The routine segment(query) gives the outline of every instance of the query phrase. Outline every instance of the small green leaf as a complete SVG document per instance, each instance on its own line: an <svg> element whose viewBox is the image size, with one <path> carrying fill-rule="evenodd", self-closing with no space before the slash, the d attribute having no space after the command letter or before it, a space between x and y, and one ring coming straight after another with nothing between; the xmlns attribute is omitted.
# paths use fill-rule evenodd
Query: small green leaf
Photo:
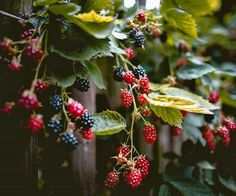
<svg viewBox="0 0 236 196"><path fill-rule="evenodd" d="M236 77L236 64L228 62L226 63L224 63L218 67L217 68L215 72L215 73L220 75L229 76Z"/></svg>
<svg viewBox="0 0 236 196"><path fill-rule="evenodd" d="M183 66L177 71L177 75L180 79L189 80L195 79L203 76L216 70L215 69L215 68L208 64L203 62L196 59L190 59L188 60L192 63Z"/></svg>
<svg viewBox="0 0 236 196"><path fill-rule="evenodd" d="M174 8L170 8L172 9L168 9L165 13L164 16L167 22L168 22L168 26L179 30L194 38L198 37L197 36L196 23L194 19L191 15L184 11L179 9Z"/></svg>
<svg viewBox="0 0 236 196"><path fill-rule="evenodd" d="M171 196L171 194L167 184L163 184L160 188L159 192L159 196Z"/></svg>
<svg viewBox="0 0 236 196"><path fill-rule="evenodd" d="M236 90L235 90L231 92L226 91L224 90L220 90L220 93L221 101L225 104L232 107L236 108Z"/></svg>
<svg viewBox="0 0 236 196"><path fill-rule="evenodd" d="M116 39L123 40L128 38L127 34L119 32L113 31L112 34Z"/></svg>
<svg viewBox="0 0 236 196"><path fill-rule="evenodd" d="M88 73L91 77L94 82L98 88L103 89L105 89L105 87L101 71L97 65L88 61L86 61L82 63L86 68L88 72Z"/></svg>
<svg viewBox="0 0 236 196"><path fill-rule="evenodd" d="M209 170L215 170L216 168L207 161L205 160L201 161L200 161L196 163L199 168Z"/></svg>
<svg viewBox="0 0 236 196"><path fill-rule="evenodd" d="M68 3L66 4L58 4L52 5L48 8L53 14L58 15L68 16L69 15L73 15L77 13L81 10L81 7L73 3Z"/></svg>
<svg viewBox="0 0 236 196"><path fill-rule="evenodd" d="M168 123L169 125L174 126L181 128L182 120L183 117L181 111L173 108L165 107L156 106L155 104L149 103L150 106L152 110L155 114L156 116L160 117L163 121Z"/></svg>
<svg viewBox="0 0 236 196"><path fill-rule="evenodd" d="M105 135L110 135L115 134L125 129L126 127L126 122L124 118L118 113L116 111L112 111L106 110L108 111L102 111L104 112L94 114L94 124L92 128L95 134L98 135L104 136Z"/></svg>
<svg viewBox="0 0 236 196"><path fill-rule="evenodd" d="M219 180L223 186L224 186L228 189L234 192L235 194L236 192L236 181L233 177L229 177L228 179L223 178L222 176L218 175Z"/></svg>
<svg viewBox="0 0 236 196"><path fill-rule="evenodd" d="M57 3L58 2L65 2L61 0L37 0L34 2L34 6L43 6Z"/></svg>

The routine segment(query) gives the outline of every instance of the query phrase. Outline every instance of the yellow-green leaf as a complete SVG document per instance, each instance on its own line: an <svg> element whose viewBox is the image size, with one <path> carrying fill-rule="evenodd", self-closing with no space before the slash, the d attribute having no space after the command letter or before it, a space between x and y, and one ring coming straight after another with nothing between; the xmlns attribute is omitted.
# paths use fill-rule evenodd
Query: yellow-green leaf
<svg viewBox="0 0 236 196"><path fill-rule="evenodd" d="M222 4L221 0L208 0L209 5L212 11L218 11L221 7Z"/></svg>
<svg viewBox="0 0 236 196"><path fill-rule="evenodd" d="M179 30L194 38L197 38L197 32L195 19L188 13L182 10L174 8L170 8L172 9L168 9L164 15L165 18L168 23L168 26Z"/></svg>
<svg viewBox="0 0 236 196"><path fill-rule="evenodd" d="M82 21L82 22L93 23L108 23L112 21L113 19L113 17L109 16L102 16L98 14L93 10L92 10L88 13L78 14L74 16L76 18Z"/></svg>

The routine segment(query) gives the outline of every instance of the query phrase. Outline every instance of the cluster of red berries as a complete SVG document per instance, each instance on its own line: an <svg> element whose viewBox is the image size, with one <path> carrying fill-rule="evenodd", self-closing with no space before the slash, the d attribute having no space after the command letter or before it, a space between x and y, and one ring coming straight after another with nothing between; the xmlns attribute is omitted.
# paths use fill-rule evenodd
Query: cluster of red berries
<svg viewBox="0 0 236 196"><path fill-rule="evenodd" d="M108 174L105 180L104 184L107 189L113 189L119 184L120 180L121 176L127 185L133 189L137 189L141 184L144 179L149 175L149 169L150 165L148 160L147 160L145 156L138 156L131 160L130 157L130 150L129 146L123 145L117 149L117 153L118 155L114 157L116 159L118 168L116 171L115 169L109 173Z"/></svg>

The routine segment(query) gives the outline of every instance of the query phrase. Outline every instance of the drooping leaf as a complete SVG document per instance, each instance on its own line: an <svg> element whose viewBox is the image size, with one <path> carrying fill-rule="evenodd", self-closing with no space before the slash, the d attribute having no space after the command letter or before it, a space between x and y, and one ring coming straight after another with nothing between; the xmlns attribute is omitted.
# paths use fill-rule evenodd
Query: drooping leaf
<svg viewBox="0 0 236 196"><path fill-rule="evenodd" d="M160 187L159 194L159 196L171 196L170 189L169 191L168 185L164 184Z"/></svg>
<svg viewBox="0 0 236 196"><path fill-rule="evenodd" d="M195 20L191 15L184 11L179 9L173 8L169 9L168 9L164 15L165 18L168 23L168 26L173 27L171 28L177 29L190 36L194 38L198 37L197 36L196 24Z"/></svg>
<svg viewBox="0 0 236 196"><path fill-rule="evenodd" d="M98 14L93 10L92 10L88 13L83 13L75 15L74 17L78 19L83 22L88 23L109 23L114 19L110 16L102 16Z"/></svg>
<svg viewBox="0 0 236 196"><path fill-rule="evenodd" d="M104 136L105 135L110 135L115 134L125 129L126 127L126 122L124 118L118 113L114 111L110 111L108 110L103 112L94 114L94 124L92 128L95 134Z"/></svg>
<svg viewBox="0 0 236 196"><path fill-rule="evenodd" d="M236 108L236 90L232 91L233 92L228 92L224 90L220 90L220 94L221 100L223 103L232 107Z"/></svg>
<svg viewBox="0 0 236 196"><path fill-rule="evenodd" d="M201 97L190 92L186 91L185 90L173 87L165 87L167 88L163 88L160 90L163 94L175 96L189 99L196 101L199 105L200 108L204 108L208 110L216 110L217 108L217 107L210 103L209 102L209 101L204 99Z"/></svg>
<svg viewBox="0 0 236 196"><path fill-rule="evenodd" d="M113 31L112 34L116 39L123 40L128 38L127 34L119 32Z"/></svg>
<svg viewBox="0 0 236 196"><path fill-rule="evenodd" d="M82 63L85 67L87 69L88 73L98 88L103 89L105 89L105 85L104 84L102 75L101 71L97 65L88 61L86 61Z"/></svg>
<svg viewBox="0 0 236 196"><path fill-rule="evenodd" d="M236 64L228 62L226 63L221 64L218 68L217 66L217 68L215 72L215 73L220 75L229 76L236 77Z"/></svg>
<svg viewBox="0 0 236 196"><path fill-rule="evenodd" d="M52 5L48 8L53 14L58 15L68 16L69 15L73 15L77 13L81 10L81 7L73 3L68 3L66 4L56 4Z"/></svg>
<svg viewBox="0 0 236 196"><path fill-rule="evenodd" d="M214 166L207 161L203 160L205 161L200 161L196 163L198 167L202 168L200 169L214 170L216 169Z"/></svg>
<svg viewBox="0 0 236 196"><path fill-rule="evenodd" d="M177 189L185 196L201 195L202 196L214 196L214 194L208 186L194 179L182 179L184 180L169 181L169 183L175 187Z"/></svg>
<svg viewBox="0 0 236 196"><path fill-rule="evenodd" d="M183 117L181 111L177 109L166 107L161 107L154 104L156 103L151 103L149 102L151 109L155 114L157 116L163 120L165 122L172 126L176 126L177 127L182 128L181 123L182 125L182 119Z"/></svg>
<svg viewBox="0 0 236 196"><path fill-rule="evenodd" d="M222 176L218 175L218 178L222 185L224 186L235 193L236 193L236 181L233 177L229 177L228 179L223 178Z"/></svg>
<svg viewBox="0 0 236 196"><path fill-rule="evenodd" d="M92 10L93 10L98 13L100 13L102 10L109 11L109 15L113 13L112 10L113 12L114 6L112 0L87 0L85 5L83 7L83 12L88 12Z"/></svg>

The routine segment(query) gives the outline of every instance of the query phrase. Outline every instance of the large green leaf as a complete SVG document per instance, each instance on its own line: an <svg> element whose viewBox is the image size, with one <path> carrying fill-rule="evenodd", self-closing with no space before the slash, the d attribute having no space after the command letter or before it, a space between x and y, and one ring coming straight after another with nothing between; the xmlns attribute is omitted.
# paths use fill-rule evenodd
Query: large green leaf
<svg viewBox="0 0 236 196"><path fill-rule="evenodd" d="M112 0L87 0L85 5L83 7L83 12L88 12L92 10L96 11L98 13L103 10L107 11L108 10L109 10L109 14L111 14L111 13L114 8Z"/></svg>
<svg viewBox="0 0 236 196"><path fill-rule="evenodd" d="M175 0L175 1L179 6L180 7L190 13L194 15L200 16L209 14L213 11L212 10L208 1L209 0Z"/></svg>
<svg viewBox="0 0 236 196"><path fill-rule="evenodd" d="M171 193L169 189L167 184L163 184L160 188L159 192L159 196L171 196Z"/></svg>
<svg viewBox="0 0 236 196"><path fill-rule="evenodd" d="M224 90L220 90L220 94L221 100L223 103L232 107L236 108L236 90L232 91L234 92L229 92Z"/></svg>
<svg viewBox="0 0 236 196"><path fill-rule="evenodd" d="M219 68L218 66L215 72L217 74L226 76L230 76L235 77L236 75L236 64L228 62L225 63L223 63Z"/></svg>
<svg viewBox="0 0 236 196"><path fill-rule="evenodd" d="M192 179L182 179L184 180L179 180L169 181L169 183L175 187L177 189L185 196L191 196L195 195L202 196L214 196L214 194L208 186L204 184L199 182L199 181Z"/></svg>
<svg viewBox="0 0 236 196"><path fill-rule="evenodd" d="M57 15L61 15L65 16L65 17L69 15L73 15L77 13L81 10L81 7L73 3L67 3L65 4L56 4L52 5L48 8L53 14Z"/></svg>
<svg viewBox="0 0 236 196"><path fill-rule="evenodd" d="M94 124L92 128L95 134L98 135L104 136L105 135L110 135L115 134L125 129L126 127L126 122L124 118L118 113L114 111L110 111L108 110L106 111L102 111L104 112L94 114Z"/></svg>
<svg viewBox="0 0 236 196"><path fill-rule="evenodd" d="M195 79L203 76L216 70L215 69L215 68L208 64L201 61L197 59L190 59L188 60L192 63L183 66L177 71L177 75L180 79L189 80Z"/></svg>
<svg viewBox="0 0 236 196"><path fill-rule="evenodd" d="M204 99L201 97L190 92L186 91L185 90L173 87L164 87L166 88L161 88L161 93L168 95L169 95L185 98L190 99L196 101L199 105L200 108L204 108L208 110L213 110L217 109L217 107L210 103L209 102L209 101Z"/></svg>
<svg viewBox="0 0 236 196"><path fill-rule="evenodd" d="M168 22L168 26L179 30L194 38L198 37L197 36L196 23L194 18L188 13L182 10L174 8L170 8L172 9L168 9L165 13L164 16L167 22Z"/></svg>
<svg viewBox="0 0 236 196"><path fill-rule="evenodd" d="M88 73L91 77L98 88L103 89L105 89L105 85L104 84L102 75L101 71L97 65L93 63L87 61L82 63L85 67L87 69Z"/></svg>
<svg viewBox="0 0 236 196"><path fill-rule="evenodd" d="M166 107L161 107L154 104L156 103L150 103L149 101L149 104L152 110L155 114L156 116L160 117L163 121L168 123L169 125L174 126L181 128L182 119L183 117L181 111L177 109Z"/></svg>

